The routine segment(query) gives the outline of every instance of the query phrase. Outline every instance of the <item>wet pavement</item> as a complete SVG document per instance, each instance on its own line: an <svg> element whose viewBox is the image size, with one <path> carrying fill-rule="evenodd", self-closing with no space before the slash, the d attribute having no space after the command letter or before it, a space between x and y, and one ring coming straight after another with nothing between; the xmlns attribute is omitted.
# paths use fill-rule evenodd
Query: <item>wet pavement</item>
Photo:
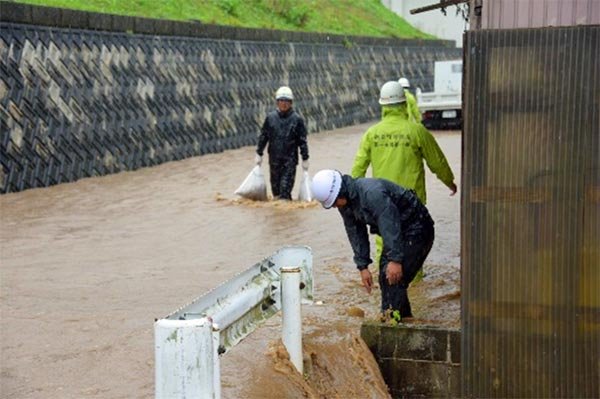
<svg viewBox="0 0 600 399"><path fill-rule="evenodd" d="M1 225L0 238L1 368L1 397L19 398L148 398L154 394L154 351L153 322L286 245L307 245L313 249L315 276L315 300L321 304L303 307L305 355L312 363L312 371L303 377L292 372L279 347L280 320L277 315L221 358L222 398L305 397L387 397L374 361L358 336L362 317L376 318L379 300L377 291L369 296L362 289L339 213L324 210L315 204L278 202L256 203L237 199L233 192L253 167L253 147L247 147L166 164L155 167L0 196ZM449 190L428 172L428 206L436 223L436 241L425 266L426 278L410 289L417 323L459 328L460 194L449 198ZM322 168L335 168L348 173L362 133L371 125L366 124L310 135L311 175ZM460 186L460 132L434 132L448 158ZM299 168L293 196L298 194Z"/></svg>

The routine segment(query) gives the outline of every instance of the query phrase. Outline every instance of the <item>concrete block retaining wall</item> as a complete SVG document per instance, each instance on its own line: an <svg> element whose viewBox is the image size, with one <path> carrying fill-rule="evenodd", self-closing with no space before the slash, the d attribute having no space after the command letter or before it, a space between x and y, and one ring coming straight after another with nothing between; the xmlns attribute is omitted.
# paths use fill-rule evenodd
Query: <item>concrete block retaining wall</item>
<svg viewBox="0 0 600 399"><path fill-rule="evenodd" d="M2 19L0 27L0 194L149 166L165 162L254 144L265 114L274 107L273 93L281 84L291 85L296 95L295 107L304 115L310 133L365 122L379 117L378 89L384 82L405 75L424 90L432 89L434 60L460 58L460 51L441 41L396 40L347 37L218 27L200 24L115 16L36 7L0 2Z"/></svg>
<svg viewBox="0 0 600 399"><path fill-rule="evenodd" d="M455 398L461 396L460 343L460 331L424 327L388 326L377 323L365 323L361 328L361 336L375 356L393 398Z"/></svg>

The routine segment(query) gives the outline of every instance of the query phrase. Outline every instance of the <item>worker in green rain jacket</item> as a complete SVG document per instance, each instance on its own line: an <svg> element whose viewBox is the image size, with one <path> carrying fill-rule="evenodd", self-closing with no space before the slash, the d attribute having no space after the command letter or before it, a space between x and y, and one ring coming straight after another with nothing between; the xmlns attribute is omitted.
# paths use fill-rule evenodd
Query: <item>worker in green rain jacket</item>
<svg viewBox="0 0 600 399"><path fill-rule="evenodd" d="M407 78L402 77L398 81L401 85L403 87L403 91L406 98L406 101L409 119L414 122L421 123L422 119L421 113L418 107L417 101L413 94L410 91L410 84Z"/></svg>
<svg viewBox="0 0 600 399"><path fill-rule="evenodd" d="M402 85L394 80L384 84L381 89L379 103L382 107L382 121L369 128L363 136L355 158L351 173L353 178L364 177L370 164L372 168L372 177L386 179L406 188L414 190L422 203L426 204L425 172L423 163L425 159L429 168L451 191L451 196L456 193L457 187L454 181L454 176L445 156L433 136L424 126L419 123L412 122L409 118L406 99ZM383 246L381 236L376 236L376 264L378 264Z"/></svg>

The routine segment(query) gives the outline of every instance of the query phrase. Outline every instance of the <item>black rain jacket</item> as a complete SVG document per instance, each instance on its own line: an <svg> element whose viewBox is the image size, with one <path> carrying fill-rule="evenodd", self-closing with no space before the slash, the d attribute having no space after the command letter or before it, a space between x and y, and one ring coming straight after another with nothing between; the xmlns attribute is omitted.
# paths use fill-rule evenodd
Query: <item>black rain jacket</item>
<svg viewBox="0 0 600 399"><path fill-rule="evenodd" d="M288 112L282 113L278 110L273 111L268 114L263 124L259 138L256 152L261 156L267 143L269 144L268 151L270 163L283 163L292 159L296 165L298 162L298 147L303 160L307 160L309 157L307 141L307 133L304 121L302 117L291 108Z"/></svg>
<svg viewBox="0 0 600 399"><path fill-rule="evenodd" d="M354 179L350 176L344 174L340 194L346 198L348 202L345 206L338 209L343 219L348 238L354 253L354 262L359 270L365 269L371 262L367 225L370 226L370 233L382 235L384 245L383 252L389 260L404 263L403 241L421 236L425 230L433 226L433 222L427 209L420 201L413 190L409 190L383 179L365 178Z"/></svg>

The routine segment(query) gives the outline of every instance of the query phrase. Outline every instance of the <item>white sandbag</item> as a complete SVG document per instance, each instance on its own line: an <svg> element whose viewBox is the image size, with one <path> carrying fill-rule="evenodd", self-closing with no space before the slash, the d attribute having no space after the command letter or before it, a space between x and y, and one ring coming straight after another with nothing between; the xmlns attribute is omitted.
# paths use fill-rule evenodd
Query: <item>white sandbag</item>
<svg viewBox="0 0 600 399"><path fill-rule="evenodd" d="M313 197L310 186L311 186L311 179L309 174L307 171L303 171L303 174L301 182L299 191L298 200L301 201L309 202L313 200Z"/></svg>
<svg viewBox="0 0 600 399"><path fill-rule="evenodd" d="M264 175L260 166L256 165L248 175L242 183L234 193L248 199L255 200L263 201L267 200L267 191L265 179Z"/></svg>

